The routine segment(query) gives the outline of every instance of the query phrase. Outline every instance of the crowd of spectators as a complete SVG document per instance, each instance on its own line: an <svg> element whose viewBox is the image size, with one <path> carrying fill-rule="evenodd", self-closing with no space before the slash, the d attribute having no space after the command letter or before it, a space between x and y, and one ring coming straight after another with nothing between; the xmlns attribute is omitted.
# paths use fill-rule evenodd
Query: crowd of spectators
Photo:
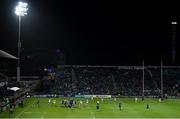
<svg viewBox="0 0 180 119"><path fill-rule="evenodd" d="M9 110L13 110L13 109L15 106L15 104L21 102L21 104L23 99L21 98L24 97L24 94L21 93L26 89L24 89L24 85L23 84L19 82L15 82L15 81L13 82L9 81L2 79L4 80L0 80L0 85L1 83L0 88L0 112L4 111L4 110L8 111ZM9 89L13 87L19 87L20 89L20 90L16 92L16 91Z"/></svg>
<svg viewBox="0 0 180 119"><path fill-rule="evenodd" d="M62 95L83 94L103 94L118 95L118 94L126 96L141 96L142 94L142 85L143 73L142 68L126 68L110 67L92 66L94 67L86 66L68 66L70 67L65 67L57 68L56 71L56 77L54 81L53 82L48 80L47 81L43 81L43 84L49 92L47 93L53 93ZM180 69L178 68L164 68L161 76L161 68L159 67L145 67L144 72L144 88L145 96L148 95L153 95L157 96L161 94L161 77L163 80L163 93L168 95L172 95L175 96L179 92L180 76Z"/></svg>

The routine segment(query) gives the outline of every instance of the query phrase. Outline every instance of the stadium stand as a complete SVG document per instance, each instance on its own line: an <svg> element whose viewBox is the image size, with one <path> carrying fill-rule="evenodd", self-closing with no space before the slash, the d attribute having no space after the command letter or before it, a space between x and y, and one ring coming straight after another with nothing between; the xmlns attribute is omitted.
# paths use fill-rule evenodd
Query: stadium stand
<svg viewBox="0 0 180 119"><path fill-rule="evenodd" d="M128 67L108 66L78 66L74 65L76 66L60 66L62 67L56 69L55 74L56 72L55 78L54 80L44 79L41 83L41 89L46 89L45 93L48 94L66 95L66 96L78 94L104 94L117 95L119 94L125 96L141 96L142 94L142 68L140 67L132 66ZM157 66L146 66L145 69L145 77L145 96L159 96L161 92L161 68ZM165 67L163 70L163 78L164 94L171 96L176 96L179 91L179 84L180 68L178 67Z"/></svg>

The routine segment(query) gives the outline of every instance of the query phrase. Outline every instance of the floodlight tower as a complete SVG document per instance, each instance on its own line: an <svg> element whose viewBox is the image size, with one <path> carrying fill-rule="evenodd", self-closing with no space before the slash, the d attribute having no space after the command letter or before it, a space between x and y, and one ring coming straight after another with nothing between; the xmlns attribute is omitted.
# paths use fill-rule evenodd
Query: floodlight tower
<svg viewBox="0 0 180 119"><path fill-rule="evenodd" d="M171 22L172 26L172 64L175 64L176 62L176 30L177 22Z"/></svg>
<svg viewBox="0 0 180 119"><path fill-rule="evenodd" d="M17 6L16 5L15 14L19 17L19 21L18 34L18 56L17 71L17 80L19 83L20 79L20 59L21 45L21 17L27 15L28 7L27 9L28 4L23 2L19 2Z"/></svg>

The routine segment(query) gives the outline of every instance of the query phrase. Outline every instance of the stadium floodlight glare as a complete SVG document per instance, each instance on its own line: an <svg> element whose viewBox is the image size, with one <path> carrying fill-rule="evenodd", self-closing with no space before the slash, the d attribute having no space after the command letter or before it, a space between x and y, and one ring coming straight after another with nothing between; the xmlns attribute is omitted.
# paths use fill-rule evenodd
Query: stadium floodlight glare
<svg viewBox="0 0 180 119"><path fill-rule="evenodd" d="M176 22L172 22L170 23L176 25L178 23Z"/></svg>
<svg viewBox="0 0 180 119"><path fill-rule="evenodd" d="M19 2L17 6L16 5L15 14L18 16L23 16L27 15L28 7L27 9L28 4L23 2Z"/></svg>

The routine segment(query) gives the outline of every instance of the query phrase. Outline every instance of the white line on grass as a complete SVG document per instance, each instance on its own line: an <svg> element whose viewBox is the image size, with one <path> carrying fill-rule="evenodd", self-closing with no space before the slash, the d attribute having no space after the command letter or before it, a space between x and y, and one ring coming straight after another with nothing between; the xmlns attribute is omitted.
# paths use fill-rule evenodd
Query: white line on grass
<svg viewBox="0 0 180 119"><path fill-rule="evenodd" d="M31 114L31 112L23 112L27 114Z"/></svg>
<svg viewBox="0 0 180 119"><path fill-rule="evenodd" d="M16 119L22 115L29 107L33 105L35 101L25 109L14 118Z"/></svg>
<svg viewBox="0 0 180 119"><path fill-rule="evenodd" d="M17 115L15 119L16 119L21 115L23 115L21 114L25 112L25 108L22 112Z"/></svg>
<svg viewBox="0 0 180 119"><path fill-rule="evenodd" d="M45 111L41 118L42 119L43 119L46 113Z"/></svg>

